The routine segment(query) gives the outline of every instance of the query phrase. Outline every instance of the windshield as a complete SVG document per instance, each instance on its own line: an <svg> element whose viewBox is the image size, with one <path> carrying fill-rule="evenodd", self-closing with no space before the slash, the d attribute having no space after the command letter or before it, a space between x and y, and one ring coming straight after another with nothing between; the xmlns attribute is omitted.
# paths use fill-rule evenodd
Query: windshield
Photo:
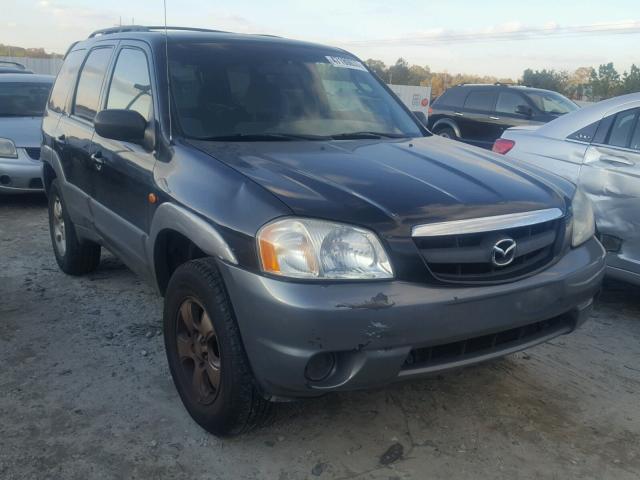
<svg viewBox="0 0 640 480"><path fill-rule="evenodd" d="M22 83L16 82L6 83L0 82L0 117L37 116L42 116L44 112L45 107L51 87L51 83L44 83L26 82Z"/></svg>
<svg viewBox="0 0 640 480"><path fill-rule="evenodd" d="M274 139L318 139L331 137L346 138L355 134L363 136L415 137L423 135L415 122L368 71L354 58L315 48L275 45L261 45L237 42L233 44L215 43L182 43L172 45L169 52L171 87L180 126L187 137L205 139L246 140L259 139L270 136Z"/></svg>
<svg viewBox="0 0 640 480"><path fill-rule="evenodd" d="M560 115L568 113L580 109L577 105L565 97L555 92L527 92L526 94L538 109L545 113Z"/></svg>

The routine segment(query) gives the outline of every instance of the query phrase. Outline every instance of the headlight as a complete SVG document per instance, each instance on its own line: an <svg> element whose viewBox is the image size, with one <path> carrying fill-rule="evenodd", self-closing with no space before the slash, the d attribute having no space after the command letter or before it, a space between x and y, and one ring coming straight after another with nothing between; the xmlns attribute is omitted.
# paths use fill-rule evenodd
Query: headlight
<svg viewBox="0 0 640 480"><path fill-rule="evenodd" d="M572 247L577 247L592 237L595 233L595 222L593 209L590 199L579 189L577 189L572 201L573 219Z"/></svg>
<svg viewBox="0 0 640 480"><path fill-rule="evenodd" d="M257 237L259 254L263 271L268 273L285 277L313 279L376 279L393 278L393 271L387 255L375 234L367 230L343 224L311 219L287 218L267 224L259 231Z"/></svg>
<svg viewBox="0 0 640 480"><path fill-rule="evenodd" d="M0 138L0 157L7 158L17 158L17 153L15 145L13 141L9 139Z"/></svg>

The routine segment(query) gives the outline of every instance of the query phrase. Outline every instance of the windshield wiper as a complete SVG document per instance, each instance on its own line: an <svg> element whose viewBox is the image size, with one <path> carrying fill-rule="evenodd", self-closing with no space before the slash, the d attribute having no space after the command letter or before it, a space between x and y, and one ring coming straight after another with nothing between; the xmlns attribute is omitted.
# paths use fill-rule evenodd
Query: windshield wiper
<svg viewBox="0 0 640 480"><path fill-rule="evenodd" d="M304 140L325 140L330 137L297 134L279 133L262 133L258 134L240 133L233 134L207 137L193 137L197 140L210 141L281 141Z"/></svg>
<svg viewBox="0 0 640 480"><path fill-rule="evenodd" d="M406 135L402 134L394 133L390 133L370 131L359 131L357 132L349 132L331 135L331 138L336 139L369 139L390 138L406 138Z"/></svg>

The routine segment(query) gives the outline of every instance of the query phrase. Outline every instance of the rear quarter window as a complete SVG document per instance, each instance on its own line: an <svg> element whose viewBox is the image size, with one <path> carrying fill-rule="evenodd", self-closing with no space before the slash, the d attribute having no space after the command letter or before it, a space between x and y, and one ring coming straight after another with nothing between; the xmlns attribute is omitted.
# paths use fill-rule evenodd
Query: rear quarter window
<svg viewBox="0 0 640 480"><path fill-rule="evenodd" d="M597 132L600 121L597 121L575 132L567 137L568 139L582 142L586 142L588 143L592 142Z"/></svg>

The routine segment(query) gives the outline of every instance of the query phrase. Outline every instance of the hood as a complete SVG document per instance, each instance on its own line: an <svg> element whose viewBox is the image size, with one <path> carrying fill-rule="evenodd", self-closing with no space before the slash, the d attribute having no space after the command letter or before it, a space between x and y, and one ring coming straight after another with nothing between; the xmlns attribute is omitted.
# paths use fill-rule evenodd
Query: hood
<svg viewBox="0 0 640 480"><path fill-rule="evenodd" d="M383 232L406 235L411 226L424 223L495 215L555 207L565 210L566 200L561 190L545 179L543 174L513 167L503 158L489 152L435 136L415 139L389 140L259 142L220 142L190 141L192 145L244 174L265 188L287 205L297 215L329 219L371 227Z"/></svg>
<svg viewBox="0 0 640 480"><path fill-rule="evenodd" d="M42 117L0 117L0 138L5 138L10 139L15 143L16 147L40 147L42 140L41 126L42 124Z"/></svg>

